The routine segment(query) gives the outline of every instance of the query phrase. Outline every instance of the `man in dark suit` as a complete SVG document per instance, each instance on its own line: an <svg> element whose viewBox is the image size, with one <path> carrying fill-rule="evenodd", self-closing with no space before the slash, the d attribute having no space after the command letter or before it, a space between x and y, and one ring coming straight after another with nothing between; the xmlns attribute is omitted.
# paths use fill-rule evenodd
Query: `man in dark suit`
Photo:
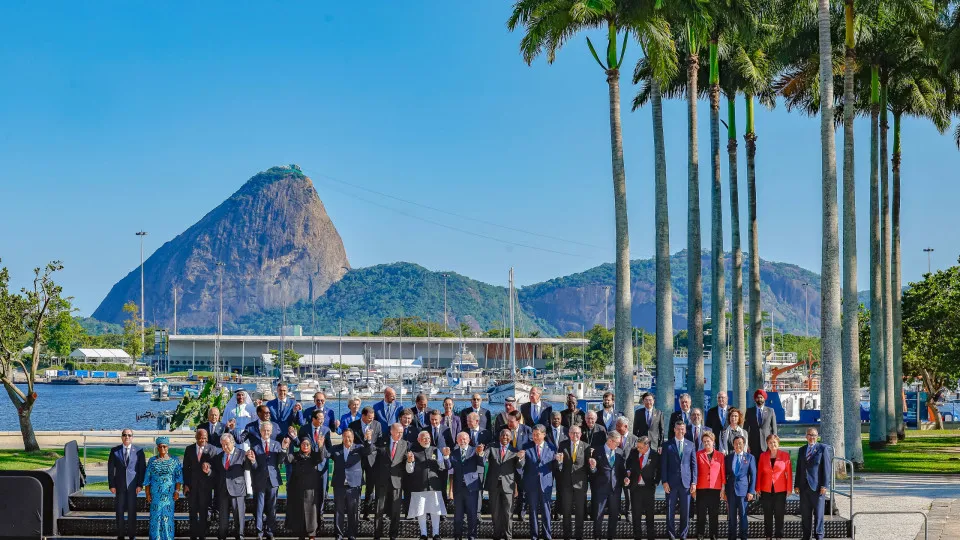
<svg viewBox="0 0 960 540"><path fill-rule="evenodd" d="M573 394L568 394L566 400L566 408L561 413L561 422L563 426L569 429L572 426L582 426L585 419L585 413L577 407L577 397Z"/></svg>
<svg viewBox="0 0 960 540"><path fill-rule="evenodd" d="M380 423L376 421L373 409L369 406L362 409L360 419L351 423L348 428L355 433L354 441L360 441L367 440L367 431L371 433L370 437L371 445L376 446L382 442L383 436ZM362 512L363 518L365 521L375 503L375 492L377 483L374 472L376 457L375 447L371 449L363 461L363 471L365 479L364 502Z"/></svg>
<svg viewBox="0 0 960 540"><path fill-rule="evenodd" d="M529 393L530 401L520 405L520 409L523 419L523 423L531 428L537 424L548 425L553 409L550 404L542 402L542 390L538 387L532 387Z"/></svg>
<svg viewBox="0 0 960 540"><path fill-rule="evenodd" d="M641 400L643 406L635 411L633 423L633 434L638 437L643 436L648 436L650 443L650 448L654 451L659 453L661 443L664 436L664 422L663 413L655 408L655 396L648 392L642 395Z"/></svg>
<svg viewBox="0 0 960 540"><path fill-rule="evenodd" d="M465 408L460 411L461 426L466 430L467 424L467 418L470 413L477 413L479 417L478 422L479 429L490 430L492 427L492 423L490 410L482 407L482 396L478 393L474 393L471 398L471 406Z"/></svg>
<svg viewBox="0 0 960 540"><path fill-rule="evenodd" d="M588 462L590 466L590 476L592 513L594 517L593 528L593 535L595 539L600 540L604 511L608 512L607 535L608 540L612 540L615 536L620 514L620 506L621 493L626 476L625 459L623 451L620 447L622 438L619 432L613 431L607 435L605 444L596 450Z"/></svg>
<svg viewBox="0 0 960 540"><path fill-rule="evenodd" d="M590 447L596 449L603 447L606 442L606 430L604 426L597 421L598 417L596 411L590 410L585 415L584 422L581 427L582 433L582 440Z"/></svg>
<svg viewBox="0 0 960 540"><path fill-rule="evenodd" d="M384 517L390 519L389 535L391 539L397 538L399 531L400 510L402 498L401 492L403 481L406 476L406 456L409 446L408 442L403 439L403 427L398 423L391 425L389 437L377 451L377 458L375 464L375 476L377 480L377 510L375 522L374 538L378 539L382 537Z"/></svg>
<svg viewBox="0 0 960 540"><path fill-rule="evenodd" d="M531 439L532 435L532 430L529 426L522 424L522 415L519 410L512 410L507 417L507 424L506 428L511 434L511 449L515 452L523 449ZM516 511L518 519L524 519L525 513L525 493L523 483L518 475L518 481L516 497Z"/></svg>
<svg viewBox="0 0 960 540"><path fill-rule="evenodd" d="M448 447L444 434L444 430L441 424L441 416L440 411L432 410L428 416L428 425L422 428L421 431L425 431L429 433L431 437L431 445L437 448L438 452L442 452L443 448Z"/></svg>
<svg viewBox="0 0 960 540"><path fill-rule="evenodd" d="M295 398L289 395L288 388L286 383L281 382L277 386L276 398L267 402L266 405L269 409L271 413L271 419L279 425L283 433L286 433L291 424L304 424L301 414L302 406Z"/></svg>
<svg viewBox="0 0 960 540"><path fill-rule="evenodd" d="M702 449L702 435L706 432L713 432L710 428L703 425L703 415L701 409L697 408L693 408L690 412L690 424L687 426L686 439L694 444L695 452Z"/></svg>
<svg viewBox="0 0 960 540"><path fill-rule="evenodd" d="M453 532L455 539L459 540L463 538L463 519L465 513L467 518L467 539L474 540L478 537L478 517L484 465L482 456L478 454L475 448L470 445L470 436L465 432L457 433L456 446L451 449L450 460L454 500L454 517Z"/></svg>
<svg viewBox="0 0 960 540"><path fill-rule="evenodd" d="M320 410L324 413L323 424L332 432L337 432L339 427L339 421L336 417L336 413L330 408L325 405L326 401L326 395L322 392L316 392L313 397L314 401L314 405L305 409L298 413L301 425L308 423L312 421L314 411Z"/></svg>
<svg viewBox="0 0 960 540"><path fill-rule="evenodd" d="M311 452L317 453L321 452L321 448L325 448L329 453L332 448L331 432L327 425L327 417L324 410L315 408L311 412L310 423L301 427L298 433L298 441L307 438L311 441ZM318 520L323 518L328 482L328 468L325 460L316 466L320 474L320 485L316 487L318 495L316 499Z"/></svg>
<svg viewBox="0 0 960 540"><path fill-rule="evenodd" d="M690 431L691 420L690 416L692 412L691 405L692 401L690 395L686 393L682 393L678 398L679 406L679 410L673 412L667 425L670 426L674 426L678 420L682 421L687 427L687 433L691 432Z"/></svg>
<svg viewBox="0 0 960 540"><path fill-rule="evenodd" d="M493 538L497 540L512 540L512 528L511 509L513 505L513 495L517 487L517 473L522 471L525 460L525 450L514 451L511 446L511 431L505 428L499 434L499 444L490 447L478 446L477 453L483 456L488 467L486 476L485 487L488 492L491 517L493 524Z"/></svg>
<svg viewBox="0 0 960 540"><path fill-rule="evenodd" d="M495 435L507 427L509 415L515 411L518 411L516 397L510 396L504 400L504 410L496 415L493 420L493 424L492 433ZM522 421L522 414L521 416L521 423Z"/></svg>
<svg viewBox="0 0 960 540"><path fill-rule="evenodd" d="M275 441L279 442L287 435L287 431L282 429L278 423L272 421L270 409L265 405L260 405L256 409L258 420L249 423L240 434L240 443L248 443L250 447L257 446L262 446L261 433L260 427L264 424L271 424L271 436Z"/></svg>
<svg viewBox="0 0 960 540"><path fill-rule="evenodd" d="M587 444L581 440L581 429L579 425L569 427L568 434L569 439L561 443L557 452L557 482L558 490L564 494L561 500L561 512L563 516L563 532L565 540L569 540L572 532L575 538L583 538L583 527L586 510L586 495L588 484L588 460L592 451ZM571 521L575 521L575 531L571 526Z"/></svg>
<svg viewBox="0 0 960 540"><path fill-rule="evenodd" d="M255 504L255 521L258 540L265 538L273 538L276 528L276 506L278 490L283 483L279 466L288 462L290 438L283 438L281 444L275 441L272 434L272 424L263 422L260 426L261 444L252 446L247 452L245 457L251 462Z"/></svg>
<svg viewBox="0 0 960 540"><path fill-rule="evenodd" d="M652 450L648 436L642 435L636 439L635 447L628 456L626 466L627 477L624 483L631 492L634 538L641 538L642 527L645 520L646 530L646 539L651 540L655 539L655 499L656 487L660 480L660 454Z"/></svg>
<svg viewBox="0 0 960 540"><path fill-rule="evenodd" d="M734 437L734 452L726 456L725 468L726 472L726 483L725 492L728 509L728 540L735 540L738 536L743 540L748 539L748 532L747 511L748 503L756 498L757 466L756 461L753 456L745 451L746 442L740 434Z"/></svg>
<svg viewBox="0 0 960 540"><path fill-rule="evenodd" d="M693 445L685 439L686 425L681 418L674 424L674 437L665 443L661 452L661 478L666 496L667 512L667 530L670 538L686 538L688 532L690 499L692 493L695 493L697 476L697 462ZM680 516L680 528L676 527L675 512L679 506Z"/></svg>
<svg viewBox="0 0 960 540"><path fill-rule="evenodd" d="M188 502L190 530L190 536L192 540L205 539L208 529L208 510L211 504L214 481L201 469L204 463L210 464L213 455L218 451L208 441L208 434L205 429L201 428L195 432L195 443L186 447L183 457L183 490Z"/></svg>
<svg viewBox="0 0 960 540"><path fill-rule="evenodd" d="M209 407L207 414L207 422L201 423L198 427L198 429L204 429L207 435L208 440L208 444L216 448L220 447L219 437L225 432L225 425L220 420L220 410L216 407Z"/></svg>
<svg viewBox="0 0 960 540"><path fill-rule="evenodd" d="M399 423L403 429L402 438L407 441L410 446L413 446L417 441L417 437L420 431L413 423L413 414L412 410L404 410L400 416Z"/></svg>
<svg viewBox="0 0 960 540"><path fill-rule="evenodd" d="M627 458L631 450L635 448L637 437L630 432L629 423L629 419L621 415L614 421L614 431L620 434L621 438L619 447L624 457ZM621 513L625 518L629 518L629 513L631 508L630 489L622 489L623 502L620 506Z"/></svg>
<svg viewBox="0 0 960 540"><path fill-rule="evenodd" d="M403 408L396 399L396 391L390 387L384 388L384 399L374 405L373 407L376 419L381 425L381 431L388 434L390 426L399 421L400 415Z"/></svg>
<svg viewBox="0 0 960 540"><path fill-rule="evenodd" d="M598 413L598 422L603 425L607 432L613 431L615 428L617 418L624 415L623 413L615 410L615 393L607 391L603 395L603 407Z"/></svg>
<svg viewBox="0 0 960 540"><path fill-rule="evenodd" d="M546 441L546 429L543 424L537 424L532 430L532 440L523 447L526 457L522 478L522 482L530 517L530 532L532 540L537 540L540 536L539 532L541 524L543 529L543 539L552 540L551 517L552 496L554 485L554 474L557 464L555 456L556 448Z"/></svg>
<svg viewBox="0 0 960 540"><path fill-rule="evenodd" d="M758 461L761 453L767 450L767 437L771 434L778 434L776 416L773 409L764 405L768 394L762 389L757 389L753 396L756 406L747 409L745 420L745 427L749 438L747 442L750 453L754 456L755 461Z"/></svg>
<svg viewBox="0 0 960 540"><path fill-rule="evenodd" d="M464 432L468 434L470 446L476 447L478 444L489 445L493 440L492 433L487 429L480 427L480 421L483 415L473 412L467 415Z"/></svg>
<svg viewBox="0 0 960 540"><path fill-rule="evenodd" d="M142 491L146 467L146 460L143 450L133 445L133 430L129 428L123 428L121 435L121 445L112 448L108 458L108 484L110 492L115 495L116 533L118 539L123 539L125 530L127 536L132 540L136 534L136 517L137 513L136 500L138 494Z"/></svg>
<svg viewBox="0 0 960 540"><path fill-rule="evenodd" d="M202 464L202 471L216 478L219 504L219 517L218 538L222 540L226 538L230 522L230 514L233 513L237 540L243 540L245 524L245 496L247 495L244 471L252 469L252 465L243 451L236 447L236 443L232 435L226 433L220 437L222 451L214 456L210 464Z"/></svg>
<svg viewBox="0 0 960 540"><path fill-rule="evenodd" d="M355 433L348 428L342 435L342 444L333 446L328 458L333 461L334 469L332 484L334 489L335 507L335 515L334 524L336 537L340 539L348 538L355 539L358 533L358 519L360 491L363 483L363 466L371 450L371 444L373 432L368 429L362 444L355 443ZM326 455L325 449L322 454Z"/></svg>
<svg viewBox="0 0 960 540"><path fill-rule="evenodd" d="M429 417L432 410L427 405L427 399L426 395L421 393L416 396L415 405L410 410L412 417L412 425L415 431L414 440L416 440L417 434L429 425Z"/></svg>
<svg viewBox="0 0 960 540"><path fill-rule="evenodd" d="M564 441L567 440L567 428L562 425L562 417L560 411L553 411L551 415L551 419L550 423L546 429L546 440L556 448Z"/></svg>
<svg viewBox="0 0 960 540"><path fill-rule="evenodd" d="M720 393L716 396L717 406L710 408L707 413L706 418L706 426L717 436L719 441L719 436L727 426L728 420L728 396L726 392Z"/></svg>
<svg viewBox="0 0 960 540"><path fill-rule="evenodd" d="M802 523L802 539L810 540L812 534L818 540L824 538L824 504L830 481L832 454L829 447L818 442L818 430L812 427L807 429L806 434L807 444L799 449L794 484L794 491L800 495L800 508Z"/></svg>

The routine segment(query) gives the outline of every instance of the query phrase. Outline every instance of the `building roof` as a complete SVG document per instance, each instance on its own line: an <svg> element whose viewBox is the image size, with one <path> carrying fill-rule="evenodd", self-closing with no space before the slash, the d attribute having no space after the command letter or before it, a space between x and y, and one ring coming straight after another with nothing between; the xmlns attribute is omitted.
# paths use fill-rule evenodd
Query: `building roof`
<svg viewBox="0 0 960 540"><path fill-rule="evenodd" d="M125 351L121 349L103 349L81 348L73 351L70 355L70 357L102 358L131 359L130 355Z"/></svg>

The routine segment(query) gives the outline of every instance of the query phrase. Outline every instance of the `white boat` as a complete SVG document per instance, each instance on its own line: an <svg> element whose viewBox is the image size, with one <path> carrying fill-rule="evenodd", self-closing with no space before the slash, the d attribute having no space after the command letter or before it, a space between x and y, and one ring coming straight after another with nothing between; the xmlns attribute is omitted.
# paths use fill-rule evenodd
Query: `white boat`
<svg viewBox="0 0 960 540"><path fill-rule="evenodd" d="M282 370L280 380L287 383L294 384L298 382L298 378L292 368L285 366Z"/></svg>
<svg viewBox="0 0 960 540"><path fill-rule="evenodd" d="M462 344L460 349L456 354L446 372L446 384L452 390L457 390L456 394L466 394L484 391L488 386L488 382L475 357L471 352L466 350Z"/></svg>
<svg viewBox="0 0 960 540"><path fill-rule="evenodd" d="M168 382L164 379L160 378L155 378L151 384L151 401L168 401L170 398L170 394Z"/></svg>
<svg viewBox="0 0 960 540"><path fill-rule="evenodd" d="M299 401L306 403L312 403L315 395L320 389L319 383L311 377L307 377L299 382L296 387L296 394Z"/></svg>
<svg viewBox="0 0 960 540"><path fill-rule="evenodd" d="M137 380L137 384L136 384L138 392L152 392L152 384L149 378L144 376L140 376Z"/></svg>
<svg viewBox="0 0 960 540"><path fill-rule="evenodd" d="M491 385L487 390L488 398L488 403L501 404L505 403L506 398L511 396L515 398L518 405L529 401L529 394L532 387L530 384L520 381L509 381L498 384Z"/></svg>

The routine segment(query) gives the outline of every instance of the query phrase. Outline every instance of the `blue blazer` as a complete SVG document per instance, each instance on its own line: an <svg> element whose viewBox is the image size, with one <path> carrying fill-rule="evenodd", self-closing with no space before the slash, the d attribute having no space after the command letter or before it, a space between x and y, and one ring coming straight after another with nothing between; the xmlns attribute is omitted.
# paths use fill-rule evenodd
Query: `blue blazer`
<svg viewBox="0 0 960 540"><path fill-rule="evenodd" d="M252 446L256 460L252 465L252 483L255 491L265 491L271 488L277 488L283 484L282 478L280 472L280 466L288 462L291 455L287 451L283 450L280 444L275 441L269 441L270 452L268 457L264 450L263 443Z"/></svg>
<svg viewBox="0 0 960 540"><path fill-rule="evenodd" d="M801 446L798 452L798 457L794 485L799 489L804 488L819 492L819 488L829 487L830 463L832 459L832 454L830 448L819 442L814 444L812 456L807 458L808 445Z"/></svg>
<svg viewBox="0 0 960 540"><path fill-rule="evenodd" d="M301 409L299 421L301 427L312 423L312 413L318 407L312 406L302 410ZM335 414L333 410L325 406L323 409L325 418L323 424L325 426L330 430L334 430L334 424Z"/></svg>
<svg viewBox="0 0 960 540"><path fill-rule="evenodd" d="M473 432L466 428L464 428L464 432L467 433L470 438L469 444L474 447L479 444L483 444L486 446L490 445L493 441L492 433L488 429L478 428L477 431L476 440L475 442Z"/></svg>
<svg viewBox="0 0 960 540"><path fill-rule="evenodd" d="M544 440L541 457L538 461L535 442L530 441L522 448L525 452L525 463L522 481L525 491L530 492L538 490L545 495L554 488L554 473L557 466L556 457L556 447Z"/></svg>
<svg viewBox="0 0 960 540"><path fill-rule="evenodd" d="M479 491L482 487L482 476L484 468L484 461L482 456L477 455L474 447L468 446L465 454L465 458L461 458L461 453L458 447L452 447L449 460L454 482L455 490L465 486L466 491L474 492Z"/></svg>
<svg viewBox="0 0 960 540"><path fill-rule="evenodd" d="M335 490L341 490L346 487L357 488L363 485L363 464L370 451L370 446L366 444L355 444L350 448L346 459L344 459L344 444L338 444L328 453L325 448L321 453L321 460L329 454L329 459L333 461L334 469L332 482Z"/></svg>
<svg viewBox="0 0 960 540"><path fill-rule="evenodd" d="M336 430L338 434L342 434L344 430L349 429L349 425L355 421L360 420L362 415L360 411L357 412L356 415L352 415L352 413L348 411L340 417L340 424Z"/></svg>
<svg viewBox="0 0 960 540"><path fill-rule="evenodd" d="M516 439L515 444L511 444L511 449L515 451L526 448L524 447L532 441L532 428L523 424L519 424L517 430Z"/></svg>
<svg viewBox="0 0 960 540"><path fill-rule="evenodd" d="M380 423L384 434L385 433L389 433L389 426L399 421L400 414L404 409L397 399L392 404L394 409L388 418L387 410L387 406L383 400L373 405L376 420Z"/></svg>
<svg viewBox="0 0 960 540"><path fill-rule="evenodd" d="M744 452L744 462L740 466L739 474L738 475L733 463L737 456L734 452L726 456L726 488L728 499L734 495L738 497L744 497L748 494L756 494L757 471L755 458L750 453Z"/></svg>
<svg viewBox="0 0 960 540"><path fill-rule="evenodd" d="M146 458L143 450L135 446L131 446L129 458L126 464L124 463L123 450L123 444L113 448L108 459L108 488L115 488L119 491L124 489L142 487L146 470Z"/></svg>
<svg viewBox="0 0 960 540"><path fill-rule="evenodd" d="M290 395L282 405L279 399L272 399L265 404L270 411L272 421L280 425L285 434L291 423L296 423L300 424L300 414L293 411L295 405L298 401Z"/></svg>
<svg viewBox="0 0 960 540"><path fill-rule="evenodd" d="M697 473L697 463L694 446L687 441L683 446L682 456L678 449L676 440L671 437L662 448L661 457L661 481L670 485L671 489L675 489L679 485L688 489L692 483L696 483Z"/></svg>
<svg viewBox="0 0 960 540"><path fill-rule="evenodd" d="M443 448L450 446L444 433L446 428L441 424L437 429L439 432L439 438L434 438L434 429L432 425L427 426L421 429L421 432L426 432L430 434L431 438L431 445L437 448L438 452L442 452Z"/></svg>
<svg viewBox="0 0 960 540"><path fill-rule="evenodd" d="M259 428L261 422L259 419L248 424L240 434L240 438L239 443L248 442L251 446L262 446L262 440ZM271 419L272 429L271 435L273 440L278 442L287 436L287 429L283 428Z"/></svg>

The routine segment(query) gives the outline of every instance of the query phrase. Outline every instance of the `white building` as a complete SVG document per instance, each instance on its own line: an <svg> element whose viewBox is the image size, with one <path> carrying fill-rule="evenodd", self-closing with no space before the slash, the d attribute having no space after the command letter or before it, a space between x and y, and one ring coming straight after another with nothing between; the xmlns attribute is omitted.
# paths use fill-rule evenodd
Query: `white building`
<svg viewBox="0 0 960 540"><path fill-rule="evenodd" d="M128 353L121 349L97 349L81 348L73 351L69 356L72 359L80 362L97 364L106 363L114 363L133 364L133 360Z"/></svg>

